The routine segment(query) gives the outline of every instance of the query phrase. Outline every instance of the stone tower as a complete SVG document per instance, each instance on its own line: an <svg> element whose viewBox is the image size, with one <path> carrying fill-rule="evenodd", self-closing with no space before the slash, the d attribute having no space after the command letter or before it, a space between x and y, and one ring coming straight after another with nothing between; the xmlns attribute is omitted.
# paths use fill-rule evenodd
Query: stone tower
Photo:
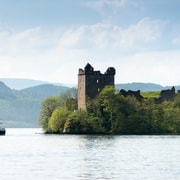
<svg viewBox="0 0 180 180"><path fill-rule="evenodd" d="M94 71L94 68L88 63L85 67L83 71L83 69L79 69L78 78L78 109L81 110L86 110L86 98L95 98L105 86L109 85L114 86L114 80L115 72L115 68L111 67L108 68L104 74L103 74L99 71Z"/></svg>

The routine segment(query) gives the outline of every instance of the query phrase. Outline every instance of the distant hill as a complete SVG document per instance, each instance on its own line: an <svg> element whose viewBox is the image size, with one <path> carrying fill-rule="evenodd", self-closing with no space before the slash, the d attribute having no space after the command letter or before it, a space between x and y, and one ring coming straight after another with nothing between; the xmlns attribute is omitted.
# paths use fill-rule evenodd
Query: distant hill
<svg viewBox="0 0 180 180"><path fill-rule="evenodd" d="M67 91L70 88L65 86L61 86L50 84L42 84L44 85L40 85L32 87L26 88L19 91L22 92L22 93L31 95L35 97L39 97L37 98L43 99L47 97L48 96L56 96L63 92Z"/></svg>
<svg viewBox="0 0 180 180"><path fill-rule="evenodd" d="M136 91L134 90L149 91L160 91L164 89L164 87L158 84L150 83L139 83L133 82L135 83L118 84L116 84L116 88L119 89L132 90Z"/></svg>
<svg viewBox="0 0 180 180"><path fill-rule="evenodd" d="M0 97L1 99L10 98L14 97L12 93L12 90L2 82L0 80Z"/></svg>
<svg viewBox="0 0 180 180"><path fill-rule="evenodd" d="M21 90L25 89L42 85L47 85L47 84L51 85L60 86L69 87L73 87L73 85L69 85L65 84L55 83L44 81L35 80L31 79L27 79L13 78L0 78L0 82L1 80L7 86L12 89ZM122 89L129 90L129 89L133 90L150 91L160 91L164 89L168 89L172 87L170 86L165 86L165 87L158 84L152 83L146 83L135 82L131 83L120 83L116 84L116 88L118 89ZM176 90L180 90L180 84L179 86L175 86Z"/></svg>
<svg viewBox="0 0 180 180"><path fill-rule="evenodd" d="M40 85L45 84L51 84L51 83L44 81L43 81L28 79L12 78L0 78L0 81L4 82L6 85L12 89L20 90L26 88Z"/></svg>
<svg viewBox="0 0 180 180"><path fill-rule="evenodd" d="M165 87L158 84L150 83L144 83L134 82L134 83L118 84L115 85L116 89L135 90L133 91L138 90L145 92L148 91L160 91L166 89L170 89L173 87L171 86L167 86ZM177 90L180 90L180 86L175 86L176 91Z"/></svg>
<svg viewBox="0 0 180 180"><path fill-rule="evenodd" d="M38 118L41 105L42 101L49 96L57 96L62 92L64 92L70 88L63 86L57 86L49 84L41 85L21 90L18 90L12 89L7 86L2 82L0 82L0 122L3 122L5 127L38 127Z"/></svg>

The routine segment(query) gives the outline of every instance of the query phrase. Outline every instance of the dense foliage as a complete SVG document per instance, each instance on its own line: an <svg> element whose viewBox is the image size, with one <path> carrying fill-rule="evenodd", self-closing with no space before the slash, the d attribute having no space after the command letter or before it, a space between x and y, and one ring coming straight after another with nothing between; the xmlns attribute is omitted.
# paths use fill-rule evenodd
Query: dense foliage
<svg viewBox="0 0 180 180"><path fill-rule="evenodd" d="M88 134L180 134L180 93L171 101L166 101L160 104L156 104L153 97L145 98L140 103L136 98L131 96L125 97L118 93L116 91L113 87L109 86L104 88L98 96L94 99L89 99L87 103L87 111L77 111L77 99L74 91L69 91L65 93L58 97L50 97L44 100L42 104L39 121L42 127L46 133L59 133Z"/></svg>

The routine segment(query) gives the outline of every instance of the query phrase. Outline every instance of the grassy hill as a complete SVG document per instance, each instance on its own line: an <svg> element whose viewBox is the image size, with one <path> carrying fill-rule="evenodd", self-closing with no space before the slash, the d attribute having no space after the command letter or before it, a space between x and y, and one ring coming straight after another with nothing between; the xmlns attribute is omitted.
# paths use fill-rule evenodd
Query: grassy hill
<svg viewBox="0 0 180 180"><path fill-rule="evenodd" d="M150 92L146 91L148 92L141 92L141 95L145 98L158 98L160 95L160 91L148 91Z"/></svg>

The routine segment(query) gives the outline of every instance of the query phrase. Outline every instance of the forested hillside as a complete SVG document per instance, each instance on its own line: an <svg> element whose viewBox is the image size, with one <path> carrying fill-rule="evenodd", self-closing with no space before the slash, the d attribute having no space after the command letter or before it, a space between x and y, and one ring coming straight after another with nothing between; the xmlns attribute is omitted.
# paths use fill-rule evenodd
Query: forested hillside
<svg viewBox="0 0 180 180"><path fill-rule="evenodd" d="M65 91L69 88L68 87L51 85L50 84L46 85L41 85L34 87L21 90L17 90L11 89L4 84L4 83L0 82L0 121L3 122L4 126L7 127L38 127L38 119L40 107L43 100L43 99L48 97L49 96L56 96Z"/></svg>

